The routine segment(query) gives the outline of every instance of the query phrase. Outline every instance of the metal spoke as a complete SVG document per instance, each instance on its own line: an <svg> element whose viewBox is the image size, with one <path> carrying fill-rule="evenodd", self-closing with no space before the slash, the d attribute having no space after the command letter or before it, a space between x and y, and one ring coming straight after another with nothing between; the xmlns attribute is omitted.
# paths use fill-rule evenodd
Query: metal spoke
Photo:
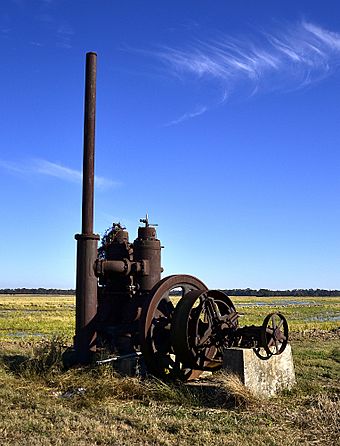
<svg viewBox="0 0 340 446"><path fill-rule="evenodd" d="M143 329L141 331L141 348L148 372L160 378L165 378L174 377L182 379L189 379L192 368L182 360L178 356L173 347L171 335L171 330L175 309L173 302L171 301L172 295L172 290L182 289L182 297L191 290L207 290L206 286L198 279L192 276L184 275L176 275L163 278L154 288L150 294L150 298L147 304L143 309L141 320Z"/></svg>
<svg viewBox="0 0 340 446"><path fill-rule="evenodd" d="M198 362L199 367L203 367L204 365L205 360L206 360L204 351L202 351L200 355L199 353Z"/></svg>
<svg viewBox="0 0 340 446"><path fill-rule="evenodd" d="M265 318L261 327L260 340L261 343L260 346L263 347L267 354L266 360L272 355L278 355L282 353L285 349L287 345L288 341L288 325L286 320L284 316L280 313L269 313Z"/></svg>
<svg viewBox="0 0 340 446"><path fill-rule="evenodd" d="M211 327L209 327L205 332L203 335L204 336L199 337L199 341L198 346L200 346L204 345L204 343L208 340L211 335L212 331Z"/></svg>
<svg viewBox="0 0 340 446"><path fill-rule="evenodd" d="M274 338L271 338L268 344L268 347L274 346L273 345L275 341Z"/></svg>
<svg viewBox="0 0 340 446"><path fill-rule="evenodd" d="M193 287L187 284L183 284L179 286L182 288L182 296L183 296L189 292L193 289Z"/></svg>
<svg viewBox="0 0 340 446"><path fill-rule="evenodd" d="M271 317L273 329L275 330L276 326L275 316L274 313Z"/></svg>

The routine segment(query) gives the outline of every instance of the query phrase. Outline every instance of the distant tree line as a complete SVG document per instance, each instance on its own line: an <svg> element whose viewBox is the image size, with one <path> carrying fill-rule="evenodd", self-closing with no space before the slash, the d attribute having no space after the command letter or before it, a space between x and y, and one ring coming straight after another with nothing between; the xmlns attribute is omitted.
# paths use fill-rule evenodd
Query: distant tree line
<svg viewBox="0 0 340 446"><path fill-rule="evenodd" d="M70 289L65 290L61 289L56 289L34 288L19 288L11 289L7 288L5 289L0 289L0 294L25 294L46 295L74 295L76 290Z"/></svg>
<svg viewBox="0 0 340 446"><path fill-rule="evenodd" d="M297 296L302 297L306 296L310 297L317 296L340 296L340 290L311 289L302 289L282 290L278 290L262 289L256 290L248 288L246 289L232 289L224 290L228 295L235 296L255 296L259 297L280 296Z"/></svg>
<svg viewBox="0 0 340 446"><path fill-rule="evenodd" d="M265 289L254 290L254 289L247 288L245 289L229 289L223 290L227 294L233 296L255 296L259 297L280 296L297 296L302 297L307 296L311 297L316 296L340 296L340 290L310 289L275 290ZM24 294L47 295L75 295L75 289L56 289L34 288L19 288L11 289L7 288L5 289L0 289L0 294ZM173 290L172 295L179 295L182 293L178 290Z"/></svg>

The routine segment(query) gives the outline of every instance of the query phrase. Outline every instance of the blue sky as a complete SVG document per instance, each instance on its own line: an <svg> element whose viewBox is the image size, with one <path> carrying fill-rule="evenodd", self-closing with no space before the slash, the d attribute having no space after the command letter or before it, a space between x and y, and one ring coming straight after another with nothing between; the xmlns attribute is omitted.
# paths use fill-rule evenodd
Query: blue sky
<svg viewBox="0 0 340 446"><path fill-rule="evenodd" d="M164 246L162 263L166 274L185 273L198 276L211 288L340 288L339 270L340 256L339 232L340 160L340 6L338 1L190 1L5 0L0 2L1 98L0 187L1 211L0 228L2 235L0 287L50 287L73 288L75 284L75 233L80 231L84 74L85 52L98 52L95 229L101 235L114 220L127 225L131 240L135 239L139 218L149 212L151 221L159 224L158 234Z"/></svg>

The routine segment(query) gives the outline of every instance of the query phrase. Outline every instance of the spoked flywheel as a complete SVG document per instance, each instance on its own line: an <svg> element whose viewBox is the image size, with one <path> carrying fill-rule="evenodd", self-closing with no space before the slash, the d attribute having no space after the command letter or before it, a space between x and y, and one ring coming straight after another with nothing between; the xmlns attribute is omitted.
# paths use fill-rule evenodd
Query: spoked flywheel
<svg viewBox="0 0 340 446"><path fill-rule="evenodd" d="M226 294L220 291L214 290L194 290L187 294L176 306L173 318L172 329L172 344L177 359L182 363L184 367L201 370L216 370L223 365L223 349L231 346L233 339L233 333L238 324L238 315L232 302Z"/></svg>
<svg viewBox="0 0 340 446"><path fill-rule="evenodd" d="M266 355L260 357L263 359L269 359L273 355L278 355L282 353L285 349L287 345L288 341L288 324L286 318L280 313L271 313L266 316L263 322L261 329L261 345L265 351Z"/></svg>
<svg viewBox="0 0 340 446"><path fill-rule="evenodd" d="M171 328L175 307L178 301L185 299L188 294L193 290L198 290L202 291L207 290L205 284L195 277L188 275L173 275L165 278L158 282L151 291L147 302L143 309L141 317L141 348L147 369L149 373L160 378L177 378L186 380L196 376L191 367L184 367L178 360L172 347Z"/></svg>

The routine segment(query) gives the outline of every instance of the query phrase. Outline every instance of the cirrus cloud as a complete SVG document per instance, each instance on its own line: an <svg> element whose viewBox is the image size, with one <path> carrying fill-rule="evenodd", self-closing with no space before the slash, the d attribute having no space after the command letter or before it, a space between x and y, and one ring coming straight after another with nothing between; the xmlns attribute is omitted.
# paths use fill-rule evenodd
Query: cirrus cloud
<svg viewBox="0 0 340 446"><path fill-rule="evenodd" d="M277 27L274 31L259 31L247 36L237 37L221 34L208 40L194 40L179 48L167 46L161 46L153 51L145 52L155 58L166 68L166 72L181 80L188 82L207 82L214 83L221 91L220 98L215 106L228 100L233 92L248 91L252 95L260 92L277 91L286 91L304 88L325 79L339 69L340 63L340 33L328 30L314 23L302 21L296 24ZM196 111L188 112L166 125L174 125L202 114ZM209 106L201 106L200 110L208 111Z"/></svg>
<svg viewBox="0 0 340 446"><path fill-rule="evenodd" d="M4 169L11 173L27 175L38 174L56 178L63 181L74 183L81 184L82 180L82 172L68 167L61 164L42 159L34 159L27 163L4 161L6 160L0 160L0 168ZM101 189L106 189L119 186L121 184L101 176L95 175L95 186Z"/></svg>

